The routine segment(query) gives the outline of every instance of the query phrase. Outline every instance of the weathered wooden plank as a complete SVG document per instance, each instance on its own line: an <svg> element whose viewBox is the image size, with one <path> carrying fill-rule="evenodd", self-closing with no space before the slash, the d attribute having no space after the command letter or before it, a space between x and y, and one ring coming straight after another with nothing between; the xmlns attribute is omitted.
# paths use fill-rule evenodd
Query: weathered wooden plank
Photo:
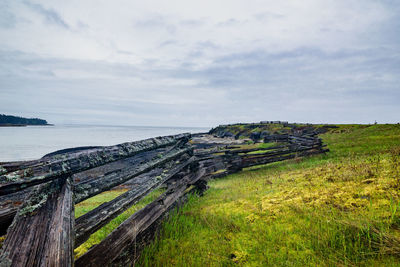
<svg viewBox="0 0 400 267"><path fill-rule="evenodd" d="M142 152L130 157L116 161L81 172L76 173L72 176L76 184L80 183L84 183L90 180L103 179L101 178L110 173L119 171L128 167L132 167L134 165L139 165L156 157L165 153L166 149L171 147L170 145L169 147L159 148L149 151Z"/></svg>
<svg viewBox="0 0 400 267"><path fill-rule="evenodd" d="M156 200L134 214L126 220L100 243L91 248L89 251L76 260L76 266L106 266L119 256L123 250L132 245L138 235L144 231L154 223L181 197L184 195L186 189L192 184L196 182L205 175L205 170L201 168L197 171L184 177L176 182L175 186L166 192Z"/></svg>
<svg viewBox="0 0 400 267"><path fill-rule="evenodd" d="M0 175L6 174L6 173L15 171L21 169L37 164L40 161L38 160L34 160L32 161L24 161L6 162L1 162L0 165Z"/></svg>
<svg viewBox="0 0 400 267"><path fill-rule="evenodd" d="M41 185L35 190L31 194L28 201L20 208L12 224L9 229L0 254L0 266L73 266L74 216L73 194L71 186L71 177L65 177Z"/></svg>
<svg viewBox="0 0 400 267"><path fill-rule="evenodd" d="M73 175L73 180L77 182L84 182L89 180L98 179L109 173L113 171L117 171L121 169L125 168L134 164L138 165L153 158L163 152L167 150L168 148L160 148L150 151L143 152L128 158L120 160L88 170ZM18 191L14 193L6 195L0 196L0 235L4 235L12 221L17 211L19 206L21 206L24 201L25 197L29 194L33 187L29 187L24 190Z"/></svg>
<svg viewBox="0 0 400 267"><path fill-rule="evenodd" d="M221 155L206 157L200 157L200 161L204 164L206 163L212 170L213 167L215 171L227 169L225 171L212 176L214 177L222 177L226 175L240 171L244 168L259 165L281 161L298 157L306 156L316 154L324 153L330 150L324 149L322 145L316 145L308 147L301 146L295 145L291 145L278 152L277 151L264 153L252 154L235 154L228 153L225 155Z"/></svg>
<svg viewBox="0 0 400 267"><path fill-rule="evenodd" d="M7 229L13 220L14 217L18 209L23 203L25 199L30 193L31 189L24 189L26 190L19 191L15 193L4 196L0 196L0 235L2 235L6 234Z"/></svg>
<svg viewBox="0 0 400 267"><path fill-rule="evenodd" d="M108 266L112 267L127 266L136 266L134 261L138 260L142 252L146 245L150 244L158 234L163 221L170 213L174 208L178 208L182 206L187 200L187 196L190 194L195 193L199 195L202 195L204 191L208 188L206 180L202 180L209 176L206 171L204 176L203 176L198 180L193 185L186 189L182 196L177 199L173 204L169 206L167 210L160 216L148 227L142 231L138 233L133 243L125 247L122 251Z"/></svg>
<svg viewBox="0 0 400 267"><path fill-rule="evenodd" d="M279 149L287 147L284 145L276 145L278 146L273 146L265 148L260 148L244 149L240 149L228 150L230 149L219 151L220 152L224 152L229 154L246 153L258 151L265 151Z"/></svg>
<svg viewBox="0 0 400 267"><path fill-rule="evenodd" d="M288 146L282 145L278 145L280 146L273 146L266 148L262 148L242 149L215 149L203 151L199 150L195 152L195 155L200 157L205 156L211 155L217 153L237 154L240 153L246 153L258 151L266 151L270 150L279 149L287 147Z"/></svg>
<svg viewBox="0 0 400 267"><path fill-rule="evenodd" d="M157 156L161 156L167 152L179 146L175 145L163 148L158 148L151 151L146 151L125 159L120 160L82 172L73 175L74 181L82 184L90 180L103 179L107 179L107 175L113 172L116 173L129 166L133 170L133 166L137 166ZM17 211L18 207L22 204L25 197L31 191L32 187L29 187L24 190L13 193L8 195L0 196L0 234L5 234L6 231ZM185 141L181 140L178 145L182 145ZM81 201L78 197L77 203Z"/></svg>
<svg viewBox="0 0 400 267"><path fill-rule="evenodd" d="M273 157L257 158L243 158L240 164L240 167L243 168L259 165L276 162L294 158L298 157L302 157L311 155L324 153L330 150L308 150L306 151L285 155Z"/></svg>
<svg viewBox="0 0 400 267"><path fill-rule="evenodd" d="M310 147L290 146L286 146L282 149L255 154L235 153L228 153L228 152L223 155L206 155L198 156L201 161L205 160L216 159L223 159L227 162L229 162L233 156L235 159L237 155L241 157L242 159L247 158L249 159L254 158L260 158L273 157L297 152L312 149L314 149Z"/></svg>
<svg viewBox="0 0 400 267"><path fill-rule="evenodd" d="M14 205L12 203L5 207L1 207L0 214L0 220L1 218L0 225L0 236L1 236L5 235L10 224L11 224L14 217L18 209L18 207L19 205L12 206Z"/></svg>
<svg viewBox="0 0 400 267"><path fill-rule="evenodd" d="M314 137L298 136L289 136L289 142L292 143L300 145L310 146L311 145L320 145L322 144L322 140L318 138Z"/></svg>
<svg viewBox="0 0 400 267"><path fill-rule="evenodd" d="M310 150L317 149L320 147L318 146L312 146L308 147L296 147L288 148L271 152L260 153L254 154L249 154L241 155L243 159L260 158L273 157L287 154Z"/></svg>
<svg viewBox="0 0 400 267"><path fill-rule="evenodd" d="M115 161L121 159L132 156L140 152L152 150L159 147L163 147L174 144L183 139L188 140L191 134L180 134L180 135L152 138L135 142L120 144L115 146L105 147L100 149L88 150L69 154L65 154L52 157L50 162L45 162L39 165L1 175L0 178L0 195L9 194L18 191L27 187L42 183L56 178L62 175L69 175Z"/></svg>
<svg viewBox="0 0 400 267"><path fill-rule="evenodd" d="M159 148L154 150L143 152L128 158L120 160L110 163L82 172L74 174L73 177L74 181L78 182L82 182L87 181L91 179L98 179L104 176L105 174L125 168L134 164L138 165L153 158L158 155L173 147L173 146L163 148ZM34 187L29 187L24 190L15 192L11 194L0 196L0 235L5 234L8 227L11 223L19 207L23 202L26 196Z"/></svg>
<svg viewBox="0 0 400 267"><path fill-rule="evenodd" d="M121 213L137 202L143 197L185 168L194 163L194 157L190 158L187 156L178 159L182 162L174 167L172 166L159 176L147 177L146 181L139 187L136 187L128 191L109 202L104 203L95 209L77 218L75 232L76 230L75 246L77 247L84 242L95 232ZM174 161L171 165L175 165Z"/></svg>
<svg viewBox="0 0 400 267"><path fill-rule="evenodd" d="M177 148L160 157L144 163L137 166L136 165L114 172L108 174L101 178L102 179L91 180L87 182L75 184L74 192L75 194L75 203L78 203L86 199L105 191L110 189L127 181L134 177L149 171L154 168L162 165L171 160L173 160L186 153L192 154L192 147L186 147L184 148Z"/></svg>

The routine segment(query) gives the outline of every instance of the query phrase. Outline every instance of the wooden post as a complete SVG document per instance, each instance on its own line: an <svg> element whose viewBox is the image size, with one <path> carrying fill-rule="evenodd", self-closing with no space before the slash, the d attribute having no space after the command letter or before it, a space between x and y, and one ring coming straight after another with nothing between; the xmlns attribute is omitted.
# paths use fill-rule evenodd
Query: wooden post
<svg viewBox="0 0 400 267"><path fill-rule="evenodd" d="M70 177L64 177L41 185L36 188L19 210L12 224L9 229L0 254L0 266L73 266L74 218L74 214L73 195Z"/></svg>

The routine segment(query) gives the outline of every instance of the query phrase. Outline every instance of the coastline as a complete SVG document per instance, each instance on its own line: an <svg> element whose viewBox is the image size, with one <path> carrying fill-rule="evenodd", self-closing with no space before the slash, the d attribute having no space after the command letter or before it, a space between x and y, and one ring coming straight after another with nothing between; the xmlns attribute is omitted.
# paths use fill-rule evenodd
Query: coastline
<svg viewBox="0 0 400 267"><path fill-rule="evenodd" d="M40 124L36 125L32 124L0 124L0 127L19 127L34 126L54 126L54 124Z"/></svg>
<svg viewBox="0 0 400 267"><path fill-rule="evenodd" d="M37 127L33 126L23 127L0 127L0 162L9 161L15 161L34 160L42 157L47 154L60 150L65 149L86 146L108 146L126 142L138 141L154 137L178 134L184 132L190 132L195 133L208 131L209 128L172 127L144 126L109 126L87 125L56 124L52 127Z"/></svg>

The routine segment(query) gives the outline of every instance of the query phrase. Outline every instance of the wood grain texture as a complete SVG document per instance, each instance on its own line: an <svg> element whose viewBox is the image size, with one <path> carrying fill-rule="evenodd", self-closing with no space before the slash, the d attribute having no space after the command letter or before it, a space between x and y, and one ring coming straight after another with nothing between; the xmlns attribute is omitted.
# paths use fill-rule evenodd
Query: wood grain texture
<svg viewBox="0 0 400 267"><path fill-rule="evenodd" d="M125 158L129 157L141 152L152 150L157 148L175 144L181 140L190 138L190 134L179 134L181 135L158 137L140 141L120 144L115 146L103 147L99 149L92 149L77 152L58 155L52 157L48 160L36 165L20 170L0 175L0 195L6 195L23 189L27 187L46 182L50 180L55 179L62 175L68 175L96 167Z"/></svg>
<svg viewBox="0 0 400 267"><path fill-rule="evenodd" d="M128 158L120 160L110 163L94 168L81 172L77 173L72 176L75 183L82 183L86 182L90 180L100 179L106 175L112 172L116 172L125 168L130 167L133 165L139 165L145 162L150 160L159 154L164 152L172 146L168 147L155 149L154 150L143 152ZM26 197L35 186L29 187L24 190L18 191L14 193L0 196L0 235L4 235L7 229L11 223L18 209L18 207L22 205Z"/></svg>
<svg viewBox="0 0 400 267"><path fill-rule="evenodd" d="M158 219L163 216L176 201L185 194L186 189L193 184L206 175L205 170L201 168L185 176L176 182L174 187L170 189L162 195L156 200L134 214L126 220L100 243L91 248L89 251L76 260L76 266L107 266L123 252L127 248L132 245L138 235L157 222Z"/></svg>
<svg viewBox="0 0 400 267"><path fill-rule="evenodd" d="M15 215L18 209L24 202L26 197L30 194L31 190L29 189L24 189L26 190L19 191L12 194L7 195L3 196L0 196L0 235L2 235L6 234L7 229L12 222Z"/></svg>
<svg viewBox="0 0 400 267"><path fill-rule="evenodd" d="M182 148L175 148L174 150L168 151L168 153L162 155L151 160L138 165L134 165L108 174L98 179L94 179L87 182L79 183L75 184L74 192L75 196L75 203L78 203L86 199L126 182L134 177L147 172L170 161L180 157L182 155L187 153L191 154L193 149L189 146Z"/></svg>
<svg viewBox="0 0 400 267"><path fill-rule="evenodd" d="M0 266L73 266L74 217L73 194L71 186L71 177L65 177L41 185L31 193L29 200L20 208L12 224L9 229L1 251L0 260Z"/></svg>
<svg viewBox="0 0 400 267"><path fill-rule="evenodd" d="M189 157L188 155L183 155L183 157L179 158L180 164L171 164L170 168L166 168L164 172L157 176L149 176L139 185L134 187L130 190L110 201L103 204L89 212L76 219L76 233L75 246L77 247L88 239L90 235L105 225L114 218L136 203L150 192L180 172L194 162L194 159Z"/></svg>

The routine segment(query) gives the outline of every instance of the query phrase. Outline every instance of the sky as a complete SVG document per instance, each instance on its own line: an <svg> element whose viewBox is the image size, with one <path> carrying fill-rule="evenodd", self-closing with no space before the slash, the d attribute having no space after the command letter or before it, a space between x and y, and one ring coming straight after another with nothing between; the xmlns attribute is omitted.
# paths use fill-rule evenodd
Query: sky
<svg viewBox="0 0 400 267"><path fill-rule="evenodd" d="M116 0L112 1L86 0L41 0L0 0L0 113L31 117L39 117L56 124L78 124L172 126L196 126L207 127L236 122L255 122L263 120L282 120L292 122L327 123L400 123L400 0L313 0L273 1L246 0L192 1L184 0L154 1Z"/></svg>

